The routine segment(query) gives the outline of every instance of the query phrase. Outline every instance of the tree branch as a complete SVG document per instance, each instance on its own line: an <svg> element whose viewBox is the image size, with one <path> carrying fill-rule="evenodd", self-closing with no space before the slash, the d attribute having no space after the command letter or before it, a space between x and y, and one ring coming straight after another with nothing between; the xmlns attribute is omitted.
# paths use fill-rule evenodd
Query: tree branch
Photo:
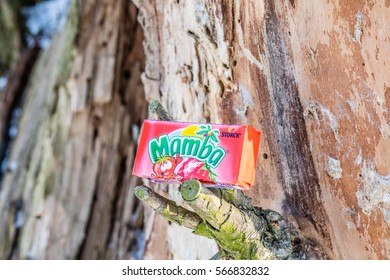
<svg viewBox="0 0 390 280"><path fill-rule="evenodd" d="M154 115L156 119L166 121L174 121L174 120L163 107L157 100L155 100L151 102L149 106L149 112L150 112Z"/></svg>
<svg viewBox="0 0 390 280"><path fill-rule="evenodd" d="M281 215L275 211L262 209L252 205L251 199L245 196L242 191L234 189L224 189L206 188L197 180L187 180L181 184L179 190L184 201L196 212L192 212L161 196L145 186L139 186L135 188L135 195L146 204L151 207L159 214L169 220L193 230L194 234L201 235L215 240L222 249L215 258L223 257L234 259L301 259L305 257L304 252L294 253L289 227ZM160 120L173 121L172 117L168 114L158 101L152 101L148 110Z"/></svg>

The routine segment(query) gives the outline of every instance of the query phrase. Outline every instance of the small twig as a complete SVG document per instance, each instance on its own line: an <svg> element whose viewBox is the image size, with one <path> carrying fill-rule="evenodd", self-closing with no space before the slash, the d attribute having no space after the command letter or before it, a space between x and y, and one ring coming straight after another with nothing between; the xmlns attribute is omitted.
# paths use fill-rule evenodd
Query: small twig
<svg viewBox="0 0 390 280"><path fill-rule="evenodd" d="M151 102L149 106L149 112L150 112L154 115L156 119L166 121L174 121L174 120L163 107L157 100L155 100Z"/></svg>
<svg viewBox="0 0 390 280"><path fill-rule="evenodd" d="M161 215L170 221L174 222L180 225L182 225L190 229L195 230L203 220L196 214L178 205L174 202L170 201L156 193L150 189L144 186L137 186L134 191L135 195L139 199L147 205L154 209L157 213Z"/></svg>

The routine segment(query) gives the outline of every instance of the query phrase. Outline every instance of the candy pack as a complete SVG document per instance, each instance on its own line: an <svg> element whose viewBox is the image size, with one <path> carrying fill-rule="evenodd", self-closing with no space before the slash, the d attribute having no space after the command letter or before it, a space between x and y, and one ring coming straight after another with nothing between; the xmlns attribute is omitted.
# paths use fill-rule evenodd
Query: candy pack
<svg viewBox="0 0 390 280"><path fill-rule="evenodd" d="M178 122L145 120L141 132L140 139L133 170L133 175L159 182L180 183L189 179L197 179L205 184L220 187L233 187L241 189L249 189L254 183L256 161L258 153L261 133L250 126L202 124Z"/></svg>

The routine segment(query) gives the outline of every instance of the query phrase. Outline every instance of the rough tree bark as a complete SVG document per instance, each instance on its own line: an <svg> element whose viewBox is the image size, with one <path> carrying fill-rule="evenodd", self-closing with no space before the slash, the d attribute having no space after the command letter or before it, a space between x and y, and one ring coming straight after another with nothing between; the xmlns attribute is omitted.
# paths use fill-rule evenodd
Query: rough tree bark
<svg viewBox="0 0 390 280"><path fill-rule="evenodd" d="M63 259L85 258L90 259L100 258L104 259L140 257L131 255L137 244L136 234L142 223L142 211L135 211L137 204L131 186L136 185L137 179L131 177L131 168L136 144L137 128L147 112L140 76L143 70L142 31L136 20L137 12L135 6L126 1L72 1L68 22L64 29L53 41L51 47L40 55L23 98L23 112L18 128L19 132L12 144L12 151L7 160L14 167L5 174L1 183L0 202L0 258ZM140 213L133 217L132 213Z"/></svg>
<svg viewBox="0 0 390 280"><path fill-rule="evenodd" d="M130 176L136 145L137 128L146 116L147 101L158 99L176 120L219 123L250 124L263 131L255 185L249 193L255 205L278 211L303 235L312 258L351 259L390 259L390 112L389 32L390 6L388 1L266 1L179 1L133 0L139 11L127 0L102 0L95 3L74 0L69 23L50 48L40 55L24 97L23 111L18 134L13 142L9 162L15 163L2 179L0 195L0 258L129 258L135 246L142 215L132 215L141 212L132 193L139 180ZM218 249L214 242L202 237L196 237L188 230L169 223L145 208L144 231L145 259L209 259ZM150 185L158 192L180 203L177 186Z"/></svg>
<svg viewBox="0 0 390 280"><path fill-rule="evenodd" d="M147 99L159 99L175 119L185 121L203 121L215 123L231 123L250 124L264 131L255 187L249 192L258 205L281 212L304 235L316 258L383 259L390 257L389 209L390 179L389 155L390 147L390 94L388 82L389 47L387 43L390 34L385 28L390 11L388 1L331 2L321 1L151 1L134 1L140 10L139 20L144 29L146 65L143 79ZM176 258L195 257L183 251L183 245L193 251L197 245L175 229L177 225L167 225L155 219L155 227L167 232L169 249ZM151 234L146 257L165 257L152 250L162 238ZM169 196L178 201L176 189L169 188Z"/></svg>

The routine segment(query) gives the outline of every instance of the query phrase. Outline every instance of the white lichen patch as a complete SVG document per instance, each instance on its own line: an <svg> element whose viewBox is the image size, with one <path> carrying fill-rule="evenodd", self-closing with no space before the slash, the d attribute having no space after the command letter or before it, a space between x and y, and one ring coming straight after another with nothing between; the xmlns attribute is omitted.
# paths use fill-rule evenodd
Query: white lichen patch
<svg viewBox="0 0 390 280"><path fill-rule="evenodd" d="M387 175L381 175L377 173L373 165L364 162L361 170L360 175L362 179L362 184L358 188L356 194L358 201L358 206L362 208L363 213L364 213L370 217L373 210L377 209L381 211L383 215L385 220L390 227L390 173Z"/></svg>
<svg viewBox="0 0 390 280"><path fill-rule="evenodd" d="M383 101L382 97L376 94L376 102L378 106L382 107L384 105L384 101Z"/></svg>
<svg viewBox="0 0 390 280"><path fill-rule="evenodd" d="M249 49L245 46L243 28L242 30L241 24L237 24L235 25L236 29L235 30L238 37L237 36L238 41L238 45L241 50L242 55L252 64L254 64L258 69L263 70L264 68L263 63L259 60L261 60L261 58L257 59L250 49ZM239 0L236 4L238 8L240 5L240 1ZM255 36L252 37L255 38Z"/></svg>
<svg viewBox="0 0 390 280"><path fill-rule="evenodd" d="M349 35L350 38L353 42L358 43L361 45L361 39L363 32L363 26L362 28L364 16L362 12L358 11L356 15L356 20L354 29L354 33L353 35Z"/></svg>
<svg viewBox="0 0 390 280"><path fill-rule="evenodd" d="M328 109L322 106L321 107L321 111L323 115L327 117L329 121L329 125L331 128L334 134L337 141L339 141L339 126L338 121L332 112Z"/></svg>
<svg viewBox="0 0 390 280"><path fill-rule="evenodd" d="M234 108L235 113L239 116L244 120L246 119L246 116L245 116L247 109L253 106L254 104L253 98L248 90L243 84L239 84L239 91L241 96L241 100L242 104L236 104L236 106Z"/></svg>
<svg viewBox="0 0 390 280"><path fill-rule="evenodd" d="M347 100L347 102L350 108L355 115L358 113L359 108L359 104L356 102L352 100Z"/></svg>
<svg viewBox="0 0 390 280"><path fill-rule="evenodd" d="M362 162L362 150L359 150L359 153L357 157L354 162L355 165L360 165Z"/></svg>
<svg viewBox="0 0 390 280"><path fill-rule="evenodd" d="M382 139L387 140L389 140L390 138L390 126L387 124L383 124L382 126L381 124L380 130L382 138Z"/></svg>
<svg viewBox="0 0 390 280"><path fill-rule="evenodd" d="M305 109L303 113L305 119L314 118L314 119L318 125L320 125L320 121L318 115L318 111L319 109L316 103L311 102Z"/></svg>
<svg viewBox="0 0 390 280"><path fill-rule="evenodd" d="M304 118L306 119L313 118L319 126L322 123L328 124L331 129L333 132L336 140L339 141L339 124L337 119L333 113L327 108L315 102L310 102L306 107L303 113Z"/></svg>
<svg viewBox="0 0 390 280"><path fill-rule="evenodd" d="M340 214L344 222L347 227L348 231L352 230L361 226L360 221L360 217L358 213L356 213L356 211L348 207L344 207L346 208L343 208Z"/></svg>
<svg viewBox="0 0 390 280"><path fill-rule="evenodd" d="M326 170L327 174L334 179L340 179L342 176L342 169L340 163L340 161L334 158L328 156Z"/></svg>

